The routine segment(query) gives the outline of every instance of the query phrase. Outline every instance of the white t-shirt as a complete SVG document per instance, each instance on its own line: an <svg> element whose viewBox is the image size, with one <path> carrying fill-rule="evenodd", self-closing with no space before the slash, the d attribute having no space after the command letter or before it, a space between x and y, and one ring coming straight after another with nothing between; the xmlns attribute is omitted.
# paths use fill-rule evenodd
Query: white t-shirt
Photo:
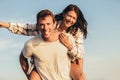
<svg viewBox="0 0 120 80"><path fill-rule="evenodd" d="M23 54L25 58L28 58L32 56L32 54L35 58L35 66L42 79L43 80L72 80L70 76L70 64L71 66L70 59L68 57L67 53L67 49L64 45L59 42L59 40L54 42L46 42L39 36L37 36L33 38L26 42L26 43L23 49Z"/></svg>

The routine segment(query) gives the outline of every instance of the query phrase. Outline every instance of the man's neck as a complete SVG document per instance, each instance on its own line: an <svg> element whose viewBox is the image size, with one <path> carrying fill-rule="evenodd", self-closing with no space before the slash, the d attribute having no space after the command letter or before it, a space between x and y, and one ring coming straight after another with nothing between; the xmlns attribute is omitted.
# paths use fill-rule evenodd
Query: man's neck
<svg viewBox="0 0 120 80"><path fill-rule="evenodd" d="M59 32L57 31L55 32L53 32L51 36L49 36L51 37L47 39L43 37L42 37L44 41L49 42L54 42L58 40L58 38Z"/></svg>

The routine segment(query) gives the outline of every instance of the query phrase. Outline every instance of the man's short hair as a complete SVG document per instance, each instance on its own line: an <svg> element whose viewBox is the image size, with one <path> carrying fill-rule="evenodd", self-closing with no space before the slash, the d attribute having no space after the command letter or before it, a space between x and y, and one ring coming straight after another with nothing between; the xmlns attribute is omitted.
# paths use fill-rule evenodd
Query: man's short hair
<svg viewBox="0 0 120 80"><path fill-rule="evenodd" d="M37 25L39 23L39 19L43 19L48 16L51 16L53 20L54 24L55 23L55 19L53 14L50 10L44 9L46 10L42 10L37 14L36 18L37 16Z"/></svg>

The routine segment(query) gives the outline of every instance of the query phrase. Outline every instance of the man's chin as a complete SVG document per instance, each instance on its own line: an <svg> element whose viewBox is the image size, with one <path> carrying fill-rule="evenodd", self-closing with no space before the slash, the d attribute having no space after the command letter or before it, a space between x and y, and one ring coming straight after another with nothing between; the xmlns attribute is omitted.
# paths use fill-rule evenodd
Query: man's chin
<svg viewBox="0 0 120 80"><path fill-rule="evenodd" d="M48 37L50 36L45 34L43 35L42 35L44 39L50 38Z"/></svg>

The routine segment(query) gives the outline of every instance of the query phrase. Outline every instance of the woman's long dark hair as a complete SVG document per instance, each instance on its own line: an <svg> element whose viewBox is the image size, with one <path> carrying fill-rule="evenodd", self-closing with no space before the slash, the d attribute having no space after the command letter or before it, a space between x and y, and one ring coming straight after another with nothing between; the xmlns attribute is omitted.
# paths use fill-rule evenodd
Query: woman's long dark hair
<svg viewBox="0 0 120 80"><path fill-rule="evenodd" d="M69 5L63 10L64 11L56 15L55 16L56 21L64 20L63 19L63 15L64 15L70 11L75 11L75 12L77 15L77 20L75 24L67 29L67 32L73 31L75 31L71 33L73 33L73 36L77 31L79 28L83 33L84 38L88 37L87 36L87 32L88 34L87 29L87 21L86 21L82 12L79 8L80 7L78 7L75 5L71 4Z"/></svg>

